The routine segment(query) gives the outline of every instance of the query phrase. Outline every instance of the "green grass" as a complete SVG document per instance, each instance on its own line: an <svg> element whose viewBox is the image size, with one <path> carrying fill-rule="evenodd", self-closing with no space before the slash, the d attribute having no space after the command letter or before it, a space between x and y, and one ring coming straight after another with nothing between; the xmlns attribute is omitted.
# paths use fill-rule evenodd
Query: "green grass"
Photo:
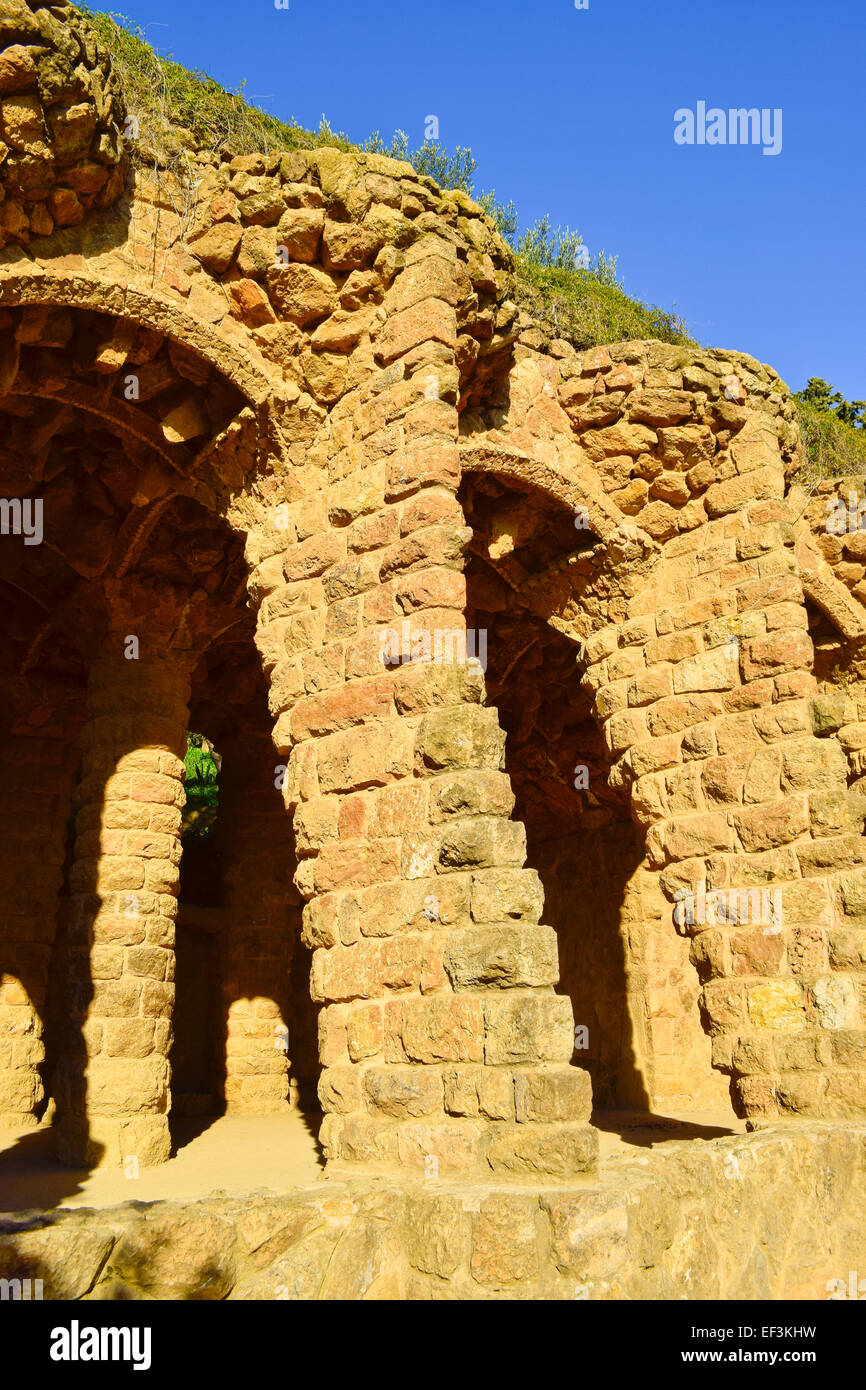
<svg viewBox="0 0 866 1390"><path fill-rule="evenodd" d="M138 118L139 130L137 146L144 161L151 162L154 156L169 163L187 147L209 153L227 149L238 155L327 145L353 151L358 148L343 134L332 130L323 116L318 131L310 131L293 121L287 123L244 101L243 86L235 92L227 90L204 72L190 71L169 57L159 57L130 20L119 14L96 12L80 7L112 60L113 70L121 82L130 115Z"/></svg>
<svg viewBox="0 0 866 1390"><path fill-rule="evenodd" d="M518 256L516 261L518 285L518 302L538 321L541 328L552 336L568 339L579 349L633 339L652 338L675 344L692 343L683 321L678 315L630 298L618 284L606 283L587 270L535 265Z"/></svg>

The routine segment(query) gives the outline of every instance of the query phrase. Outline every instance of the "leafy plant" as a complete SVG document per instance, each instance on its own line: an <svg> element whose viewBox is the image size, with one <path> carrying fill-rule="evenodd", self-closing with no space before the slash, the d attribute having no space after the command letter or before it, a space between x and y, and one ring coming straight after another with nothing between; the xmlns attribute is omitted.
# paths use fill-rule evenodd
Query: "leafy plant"
<svg viewBox="0 0 866 1390"><path fill-rule="evenodd" d="M866 401L860 400L851 402L846 399L822 378L811 377L802 391L794 394L796 400L807 405L816 411L832 417L841 424L866 430Z"/></svg>
<svg viewBox="0 0 866 1390"><path fill-rule="evenodd" d="M181 830L182 838L188 840L203 840L210 837L217 816L219 800L218 779L222 761L210 742L200 733L188 732L187 737L187 747L184 763L184 786L186 801L183 813Z"/></svg>
<svg viewBox="0 0 866 1390"><path fill-rule="evenodd" d="M415 151L410 151L408 134L401 130L397 130L389 146L385 144L377 130L360 146L364 152L377 153L409 162L419 174L431 177L442 189L460 189L468 194L472 193L472 177L477 167L477 163L469 149L458 145L452 154L437 142L425 141Z"/></svg>
<svg viewBox="0 0 866 1390"><path fill-rule="evenodd" d="M861 425L857 428L843 420L836 411L821 409L804 397L806 392L796 392L794 397L803 446L802 478L841 478L851 474L866 473L866 432Z"/></svg>
<svg viewBox="0 0 866 1390"><path fill-rule="evenodd" d="M479 197L479 203L495 225L500 234L512 247L516 246L519 225L517 209L512 199L507 205L500 202L496 199L495 190L491 190Z"/></svg>

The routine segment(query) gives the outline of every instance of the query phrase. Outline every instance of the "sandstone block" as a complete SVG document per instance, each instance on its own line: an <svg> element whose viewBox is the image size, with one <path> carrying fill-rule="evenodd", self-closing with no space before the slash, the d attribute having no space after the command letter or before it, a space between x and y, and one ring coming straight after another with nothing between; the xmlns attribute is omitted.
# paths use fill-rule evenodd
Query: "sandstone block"
<svg viewBox="0 0 866 1390"><path fill-rule="evenodd" d="M552 929L543 927L502 926L490 928L475 927L450 933L446 940L444 966L454 990L490 987L502 988L552 986L559 978L558 956L556 936Z"/></svg>
<svg viewBox="0 0 866 1390"><path fill-rule="evenodd" d="M227 270L240 246L243 229L235 222L219 222L191 240L189 249L206 268L214 273L219 274Z"/></svg>
<svg viewBox="0 0 866 1390"><path fill-rule="evenodd" d="M421 721L416 738L416 759L420 769L466 768L470 769L487 768L499 770L504 756L505 735L499 726L495 709L485 709L473 704L436 710Z"/></svg>
<svg viewBox="0 0 866 1390"><path fill-rule="evenodd" d="M373 1111L393 1116L399 1119L410 1117L422 1117L442 1112L442 1078L437 1072L416 1067L369 1067L364 1072L364 1091L368 1104Z"/></svg>
<svg viewBox="0 0 866 1390"><path fill-rule="evenodd" d="M521 1196L496 1195L483 1202L475 1226L470 1267L473 1279L484 1287L505 1287L536 1276L538 1271L537 1204L533 1199Z"/></svg>
<svg viewBox="0 0 866 1390"><path fill-rule="evenodd" d="M566 1180L577 1174L589 1172L597 1165L598 1135L596 1129L577 1124L559 1123L551 1126L536 1124L498 1127L486 1160L494 1174L508 1174L515 1177Z"/></svg>
<svg viewBox="0 0 866 1390"><path fill-rule="evenodd" d="M770 983L751 987L748 992L748 1012L752 1024L759 1029L777 1031L792 1031L802 1029L806 1024L802 986L795 980L780 979Z"/></svg>
<svg viewBox="0 0 866 1390"><path fill-rule="evenodd" d="M333 280L324 271L312 266L298 263L285 266L271 266L267 276L267 287L269 298L279 316L304 327L326 317L337 307L336 289Z"/></svg>
<svg viewBox="0 0 866 1390"><path fill-rule="evenodd" d="M325 219L324 213L322 209L298 207L290 209L284 212L277 226L276 241L278 245L285 246L289 259L296 262L311 263L317 260Z"/></svg>
<svg viewBox="0 0 866 1390"><path fill-rule="evenodd" d="M516 1121L549 1123L563 1121L589 1123L592 1102L591 1085L589 1073L573 1067L558 1069L520 1071L515 1078Z"/></svg>
<svg viewBox="0 0 866 1390"><path fill-rule="evenodd" d="M426 342L439 342L451 349L456 349L457 340L456 319L454 308L438 299L427 299L388 318L378 338L375 349L377 360L386 364L404 355L420 344Z"/></svg>
<svg viewBox="0 0 866 1390"><path fill-rule="evenodd" d="M532 1064L540 1061L569 1062L574 1049L572 1009L570 999L552 994L536 995L509 992L501 997L485 997L483 1001L484 1019L484 1061L489 1066Z"/></svg>
<svg viewBox="0 0 866 1390"><path fill-rule="evenodd" d="M447 824L440 843L439 863L445 868L504 866L522 866L526 853L526 836L524 826L519 822L506 821L499 817L479 816Z"/></svg>
<svg viewBox="0 0 866 1390"><path fill-rule="evenodd" d="M484 1015L480 1001L475 999L431 998L425 1000L387 1002L385 1008L385 1055L389 1062L413 1061L427 1064L441 1062L481 1062L484 1050Z"/></svg>

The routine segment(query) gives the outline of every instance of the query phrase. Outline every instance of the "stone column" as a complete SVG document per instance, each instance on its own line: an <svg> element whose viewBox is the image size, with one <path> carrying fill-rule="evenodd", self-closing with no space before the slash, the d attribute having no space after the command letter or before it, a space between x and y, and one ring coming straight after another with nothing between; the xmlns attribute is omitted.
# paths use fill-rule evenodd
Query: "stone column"
<svg viewBox="0 0 866 1390"><path fill-rule="evenodd" d="M169 1158L169 1054L174 986L174 925L179 863L188 682L186 667L169 659L126 660L122 654L99 659L92 667L88 691L88 722L82 734L82 775L78 793L75 854L70 886L68 937L68 1035L60 1066L58 1093L58 1150L64 1162L94 1166L149 1165Z"/></svg>
<svg viewBox="0 0 866 1390"><path fill-rule="evenodd" d="M732 1099L739 1114L754 1119L807 1115L833 1119L863 1114L866 1047L856 933L864 918L864 799L848 791L846 757L834 730L842 723L845 699L819 697L803 595L787 513L780 499L744 503L754 474L715 483L711 493L715 519L669 543L651 582L631 607L629 621L597 631L586 643L587 682L614 761L614 777L631 791L633 815L647 829L647 858L657 880L656 905L691 941L691 959L702 983L701 1012L713 1042L713 1064L732 1078ZM780 469L773 482L781 500L783 480Z"/></svg>
<svg viewBox="0 0 866 1390"><path fill-rule="evenodd" d="M47 986L63 870L66 826L71 806L75 738L8 736L0 752L0 776L5 804L0 812L0 1126L36 1125L44 1098L44 1087L40 1068L45 1056L43 1040Z"/></svg>
<svg viewBox="0 0 866 1390"><path fill-rule="evenodd" d="M369 375L333 407L330 418L333 453L321 494L282 506L282 534L274 528L251 538L252 591L262 602L257 638L270 679L277 751L287 763L286 800L294 814L306 943L315 951L312 986L320 1013L321 1100L326 1113L321 1137L330 1163L404 1168L422 1178L464 1172L567 1179L595 1161L588 1074L568 1065L574 1046L571 1001L554 993L558 970L555 933L540 924L542 896L537 876L526 869L524 828L509 819L514 800L503 769L504 739L494 710L482 708L484 685L479 665L466 660L464 549L470 535L456 494L459 483L456 285L466 272L451 242L430 234L411 247L385 301L385 319L368 349ZM401 643L406 628L408 649L392 666L383 657L390 631Z"/></svg>

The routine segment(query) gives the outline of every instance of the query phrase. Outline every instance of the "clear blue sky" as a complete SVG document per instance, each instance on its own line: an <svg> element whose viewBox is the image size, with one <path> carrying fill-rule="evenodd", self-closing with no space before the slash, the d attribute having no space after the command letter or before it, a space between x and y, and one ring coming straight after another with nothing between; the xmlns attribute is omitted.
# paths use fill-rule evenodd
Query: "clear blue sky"
<svg viewBox="0 0 866 1390"><path fill-rule="evenodd" d="M273 114L316 126L322 113L353 139L405 129L413 147L422 143L426 116L437 115L444 145L469 145L478 162L475 187L515 201L524 224L545 213L581 232L589 248L616 253L628 293L678 310L702 344L748 351L774 366L794 390L811 375L823 376L850 398L866 398L866 267L864 263L864 144L866 140L866 11L863 0L595 0L579 12L571 0L293 0L279 11L271 0L122 0L120 7L158 49L234 88L246 78L248 96ZM681 147L673 142L674 110L702 101L708 106L783 109L781 154L766 157L759 146Z"/></svg>

